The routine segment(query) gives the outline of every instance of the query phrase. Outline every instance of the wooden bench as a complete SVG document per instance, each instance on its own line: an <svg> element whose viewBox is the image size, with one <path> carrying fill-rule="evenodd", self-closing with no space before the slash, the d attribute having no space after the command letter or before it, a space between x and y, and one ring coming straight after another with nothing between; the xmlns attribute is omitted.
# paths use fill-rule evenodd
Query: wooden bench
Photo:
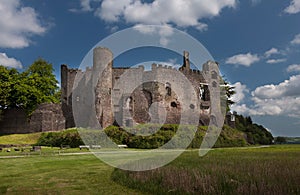
<svg viewBox="0 0 300 195"><path fill-rule="evenodd" d="M40 146L33 146L31 150L30 148L30 151L35 151L33 152L40 151L41 151L42 147Z"/></svg>
<svg viewBox="0 0 300 195"><path fill-rule="evenodd" d="M60 149L69 149L70 147L70 145L61 145Z"/></svg>
<svg viewBox="0 0 300 195"><path fill-rule="evenodd" d="M101 146L99 145L92 145L91 148L94 149L101 149Z"/></svg>
<svg viewBox="0 0 300 195"><path fill-rule="evenodd" d="M83 149L89 149L91 147L87 145L81 145L79 146L80 150Z"/></svg>
<svg viewBox="0 0 300 195"><path fill-rule="evenodd" d="M118 148L127 148L129 146L125 145L118 145Z"/></svg>

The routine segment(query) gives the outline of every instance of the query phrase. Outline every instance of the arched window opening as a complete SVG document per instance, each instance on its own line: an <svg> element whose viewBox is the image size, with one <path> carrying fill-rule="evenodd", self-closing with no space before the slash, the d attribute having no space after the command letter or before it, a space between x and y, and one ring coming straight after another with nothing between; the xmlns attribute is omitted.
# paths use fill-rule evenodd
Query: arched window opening
<svg viewBox="0 0 300 195"><path fill-rule="evenodd" d="M167 92L168 97L169 96L171 96L171 85L168 81L165 85L165 88Z"/></svg>

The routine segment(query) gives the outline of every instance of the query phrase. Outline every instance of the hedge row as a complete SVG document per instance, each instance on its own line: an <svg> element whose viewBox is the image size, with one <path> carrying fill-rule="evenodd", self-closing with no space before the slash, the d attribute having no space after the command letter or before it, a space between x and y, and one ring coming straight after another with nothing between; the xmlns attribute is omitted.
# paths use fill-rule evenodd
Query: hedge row
<svg viewBox="0 0 300 195"><path fill-rule="evenodd" d="M110 126L103 131L97 130L74 129L58 132L51 132L43 133L36 144L37 145L56 147L60 147L64 145L67 145L73 148L78 147L81 145L100 145L103 147L109 147L109 145L104 145L109 137L115 144L126 144L129 148L152 149L164 146L164 148L199 148L207 131L207 127L200 127L196 130L189 126L184 126L179 130L177 125L165 125L159 128L157 125L141 125L134 128L125 130L115 126ZM246 141L244 138L244 134L225 125L214 147L222 147L243 146L247 145ZM147 132L148 136L143 136Z"/></svg>

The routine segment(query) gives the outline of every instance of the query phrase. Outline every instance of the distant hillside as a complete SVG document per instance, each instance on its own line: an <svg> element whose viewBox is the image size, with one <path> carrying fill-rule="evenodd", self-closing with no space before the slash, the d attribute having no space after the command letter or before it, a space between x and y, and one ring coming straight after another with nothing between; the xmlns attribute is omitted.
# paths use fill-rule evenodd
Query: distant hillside
<svg viewBox="0 0 300 195"><path fill-rule="evenodd" d="M249 144L260 144L265 145L272 144L274 139L274 138L270 132L265 128L261 125L256 124L252 122L252 120L250 116L245 117L241 115L237 115L236 118L236 129L246 134L246 139Z"/></svg>
<svg viewBox="0 0 300 195"><path fill-rule="evenodd" d="M287 144L300 144L300 137L285 137L286 143Z"/></svg>

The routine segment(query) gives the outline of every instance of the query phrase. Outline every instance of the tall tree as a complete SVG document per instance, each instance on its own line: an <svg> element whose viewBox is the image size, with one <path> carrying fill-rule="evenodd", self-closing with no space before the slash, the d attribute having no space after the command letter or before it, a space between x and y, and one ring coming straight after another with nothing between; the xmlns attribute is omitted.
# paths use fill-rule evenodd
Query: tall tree
<svg viewBox="0 0 300 195"><path fill-rule="evenodd" d="M223 85L225 93L224 96L226 97L224 97L226 100L226 111L230 111L230 106L234 104L235 102L230 99L236 92L234 89L236 88L230 85L229 84L226 80L227 79L222 78Z"/></svg>
<svg viewBox="0 0 300 195"><path fill-rule="evenodd" d="M2 110L11 107L11 105L17 104L16 103L16 96L14 95L16 86L18 82L19 78L19 72L15 69L14 68L10 69L6 68L8 67L0 66L0 109Z"/></svg>
<svg viewBox="0 0 300 195"><path fill-rule="evenodd" d="M24 72L20 73L15 69L9 69L0 65L0 88L0 109L6 109L16 107L23 108L29 115L39 104L47 102L59 102L59 98L56 94L58 90L57 81L53 72L53 68L51 64L40 58L31 65Z"/></svg>
<svg viewBox="0 0 300 195"><path fill-rule="evenodd" d="M58 85L57 87L58 82L55 77L53 73L54 70L52 64L51 64L40 58L39 58L23 73L29 84L34 86L38 91L37 93L39 93L38 100L39 98L40 103L45 102L56 102L60 100L55 97L55 94L58 89Z"/></svg>

